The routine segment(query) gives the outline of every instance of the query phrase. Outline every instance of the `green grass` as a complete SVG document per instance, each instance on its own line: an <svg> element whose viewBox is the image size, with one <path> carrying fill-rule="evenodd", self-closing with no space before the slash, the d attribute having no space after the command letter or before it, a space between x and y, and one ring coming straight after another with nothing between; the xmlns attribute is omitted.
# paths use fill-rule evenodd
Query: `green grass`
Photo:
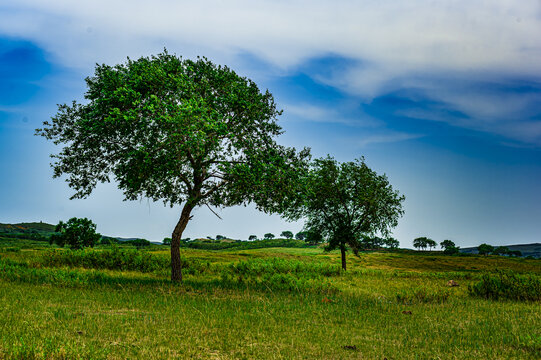
<svg viewBox="0 0 541 360"><path fill-rule="evenodd" d="M156 359L179 358L212 359L488 359L538 359L541 355L541 315L539 301L490 300L471 296L467 287L478 283L487 271L497 275L496 268L539 279L541 275L541 261L477 256L457 257L423 253L364 253L359 258L348 255L348 272L341 272L339 253L310 248L288 248L216 251L182 249L182 255L186 262L185 281L181 286L168 282L169 270L161 265L152 271L117 270L94 266L92 261L81 265L46 261L50 249L46 247L11 251L17 244L0 242L0 359L120 359L133 358ZM168 249L157 247L144 256L168 257ZM105 254L108 249L95 249L89 258ZM453 279L459 283L459 287L446 287L447 281ZM64 256L69 258L68 250L56 250Z"/></svg>

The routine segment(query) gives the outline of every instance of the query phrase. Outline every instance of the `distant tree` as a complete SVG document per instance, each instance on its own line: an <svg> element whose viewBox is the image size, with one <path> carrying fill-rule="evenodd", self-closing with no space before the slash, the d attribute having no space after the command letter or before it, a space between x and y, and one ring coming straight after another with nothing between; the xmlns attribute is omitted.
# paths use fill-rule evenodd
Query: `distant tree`
<svg viewBox="0 0 541 360"><path fill-rule="evenodd" d="M482 255L486 256L494 251L494 247L490 245L484 243L479 246L478 247L478 252L481 256Z"/></svg>
<svg viewBox="0 0 541 360"><path fill-rule="evenodd" d="M127 243L134 246L138 249L140 249L144 247L147 247L151 245L151 242L145 239L133 239L135 240L130 240L125 242Z"/></svg>
<svg viewBox="0 0 541 360"><path fill-rule="evenodd" d="M171 238L166 237L166 238L163 239L162 243L163 245L167 245L170 246L171 244Z"/></svg>
<svg viewBox="0 0 541 360"><path fill-rule="evenodd" d="M428 247L428 242L426 241L430 240L426 237L417 237L419 238L415 238L413 242L414 247L420 249L418 250L425 249Z"/></svg>
<svg viewBox="0 0 541 360"><path fill-rule="evenodd" d="M119 240L118 239L106 236L102 236L99 242L99 244L103 245L107 245L118 244L119 242Z"/></svg>
<svg viewBox="0 0 541 360"><path fill-rule="evenodd" d="M340 163L328 155L327 158L317 159L313 162L302 183L302 189L298 192L299 196L285 213L284 216L290 219L306 218L305 229L320 233L327 243L326 250L340 249L341 253L342 267L346 271L346 251L348 247L358 254L359 246L359 240L362 234L372 235L379 233L386 235L392 227L396 226L399 218L403 213L402 204L404 197L392 188L385 175L379 175L368 167L362 158L351 162Z"/></svg>
<svg viewBox="0 0 541 360"><path fill-rule="evenodd" d="M287 239L293 239L294 235L291 231L284 231L279 235Z"/></svg>
<svg viewBox="0 0 541 360"><path fill-rule="evenodd" d="M508 247L504 246L499 246L494 249L492 253L495 255L509 255L510 251Z"/></svg>
<svg viewBox="0 0 541 360"><path fill-rule="evenodd" d="M257 240L257 236L255 235L250 235L248 239L248 240L253 241Z"/></svg>
<svg viewBox="0 0 541 360"><path fill-rule="evenodd" d="M144 197L172 206L183 206L171 237L171 281L182 281L180 249L180 241L195 209L202 206L222 208L242 204L254 203L259 210L278 214L294 195L295 183L306 170L309 150L298 151L278 144L276 139L283 131L276 121L281 114L270 91L262 92L252 80L240 76L226 66L219 66L204 58L189 60L164 52L155 56L141 58L112 66L104 64L96 66L94 74L86 78L85 102L59 105L58 113L35 133L64 146L58 154L53 155L54 178L67 174L67 183L76 191L72 198L87 198L98 183L115 181L127 200L134 200Z"/></svg>
<svg viewBox="0 0 541 360"><path fill-rule="evenodd" d="M444 250L443 253L449 255L455 254L459 252L459 247L457 247L453 241L449 240L445 240L440 243L441 248L445 249Z"/></svg>
<svg viewBox="0 0 541 360"><path fill-rule="evenodd" d="M51 236L50 241L51 243L55 243L63 248L67 244L72 249L80 249L84 247L92 247L101 239L101 235L95 231L97 226L90 220L86 218L79 218L73 217L66 222L60 221L55 228L56 233Z"/></svg>
<svg viewBox="0 0 541 360"><path fill-rule="evenodd" d="M306 238L307 232L305 231L301 231L299 232L295 235L295 239L300 240L305 240Z"/></svg>
<svg viewBox="0 0 541 360"><path fill-rule="evenodd" d="M508 253L509 256L520 257L522 257L522 252L518 250L509 250Z"/></svg>
<svg viewBox="0 0 541 360"><path fill-rule="evenodd" d="M440 247L443 249L448 249L446 248L454 247L456 246L454 242L450 240L445 240L440 243Z"/></svg>
<svg viewBox="0 0 541 360"><path fill-rule="evenodd" d="M384 245L389 248L392 249L396 249L398 248L400 244L398 240L394 238L390 237L389 237L385 239L384 240Z"/></svg>
<svg viewBox="0 0 541 360"><path fill-rule="evenodd" d="M426 245L430 248L430 251L434 246L434 249L437 245L436 241L435 241L431 239L427 239L426 241Z"/></svg>
<svg viewBox="0 0 541 360"><path fill-rule="evenodd" d="M217 238L215 239L220 241L221 240L225 240L226 238L226 237L222 235L218 235L215 237Z"/></svg>
<svg viewBox="0 0 541 360"><path fill-rule="evenodd" d="M264 239L274 239L275 237L275 235L271 233L267 233L264 235Z"/></svg>
<svg viewBox="0 0 541 360"><path fill-rule="evenodd" d="M215 240L213 237L209 236L205 237L209 240Z"/></svg>
<svg viewBox="0 0 541 360"><path fill-rule="evenodd" d="M322 243L324 240L322 235L321 232L320 232L313 229L311 230L305 231L305 235L304 240L305 241L312 245L316 245Z"/></svg>

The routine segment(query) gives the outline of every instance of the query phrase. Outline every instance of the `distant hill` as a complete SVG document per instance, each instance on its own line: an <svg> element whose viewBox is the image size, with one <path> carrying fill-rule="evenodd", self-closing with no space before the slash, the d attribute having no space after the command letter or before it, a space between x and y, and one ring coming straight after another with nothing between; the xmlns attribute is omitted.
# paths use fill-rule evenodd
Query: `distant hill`
<svg viewBox="0 0 541 360"><path fill-rule="evenodd" d="M521 251L523 257L532 256L537 258L541 258L541 243L533 243L531 244L505 245L509 250L514 251ZM461 248L459 252L473 254L478 254L477 247L470 247L468 248Z"/></svg>
<svg viewBox="0 0 541 360"><path fill-rule="evenodd" d="M24 234L41 234L43 235L52 233L55 229L55 225L50 224L42 222L33 222L29 223L5 224L0 223L0 235L4 233L5 234L11 234L15 233Z"/></svg>

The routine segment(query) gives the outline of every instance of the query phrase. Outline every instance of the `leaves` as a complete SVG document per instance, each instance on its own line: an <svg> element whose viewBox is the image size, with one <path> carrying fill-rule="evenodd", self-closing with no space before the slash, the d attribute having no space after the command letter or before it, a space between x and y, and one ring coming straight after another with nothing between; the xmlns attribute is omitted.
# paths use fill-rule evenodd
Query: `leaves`
<svg viewBox="0 0 541 360"><path fill-rule="evenodd" d="M305 170L309 153L306 149L301 152L276 144L275 138L282 132L276 118L282 113L276 107L273 96L267 91L262 93L254 82L238 75L227 67L215 65L205 58L186 60L165 52L155 56L142 58L113 66L97 65L93 76L87 78L86 104L61 105L51 123L45 121L44 128L35 130L37 134L64 146L60 153L53 155L54 177L67 175L66 182L76 191L72 198L86 198L99 182L115 180L127 199L132 200L142 197L163 201L171 206L188 201L192 206L209 205L220 207L255 202L260 209L267 211L280 211L286 200L294 195L296 178Z"/></svg>
<svg viewBox="0 0 541 360"><path fill-rule="evenodd" d="M329 156L322 159L316 159L307 174L304 178L301 195L297 197L297 203L289 208L286 212L286 217L292 219L307 218L305 228L309 231L320 235L328 241L327 249L331 250L347 244L356 252L359 248L361 239L363 234L371 234L380 233L387 235L390 229L397 225L399 217L403 214L402 205L404 197L394 190L384 175L378 175L365 164L364 158L351 162L339 163Z"/></svg>

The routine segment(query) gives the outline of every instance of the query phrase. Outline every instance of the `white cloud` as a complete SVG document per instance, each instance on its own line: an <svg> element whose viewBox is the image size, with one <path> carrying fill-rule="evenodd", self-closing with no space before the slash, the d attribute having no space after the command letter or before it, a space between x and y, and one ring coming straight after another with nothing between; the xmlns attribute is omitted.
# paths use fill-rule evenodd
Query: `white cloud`
<svg viewBox="0 0 541 360"><path fill-rule="evenodd" d="M382 125L382 122L362 112L356 111L357 112L356 116L344 116L344 106L340 106L340 111L336 108L333 109L306 103L301 104L284 104L284 110L288 117L292 116L309 121L325 123L337 123L351 126L372 127L376 127Z"/></svg>
<svg viewBox="0 0 541 360"><path fill-rule="evenodd" d="M400 133L392 132L386 132L388 133L370 135L363 138L358 141L358 145L361 147L365 147L372 144L388 143L392 143L410 140L419 138L424 136L419 134Z"/></svg>
<svg viewBox="0 0 541 360"><path fill-rule="evenodd" d="M268 63L274 71L292 69L311 57L331 54L353 60L354 65L340 72L333 72L326 78L318 75L317 80L351 93L366 103L378 95L406 87L417 87L453 110L464 112L471 121L453 124L501 134L510 122L516 126L507 135L518 141L538 141L538 137L531 137L528 129L535 126L527 122L526 126L508 119L515 114L520 113L533 102L522 96L498 98L469 86L484 75L541 79L541 44L538 40L541 29L541 3L537 0L494 0L438 2L430 0L414 0L405 2L296 0L286 1L222 0L204 0L196 2L159 0L153 2L138 0L129 1L107 0L82 1L60 0L19 0L0 5L0 34L27 39L35 42L48 51L56 61L88 71L95 62L115 63L124 60L127 55L134 57L159 52L165 46L171 51L187 57L205 55L218 62L229 64L237 69L238 54L252 54ZM455 87L423 80L443 73L466 86ZM312 113L304 114L316 121L323 118L311 109Z"/></svg>

